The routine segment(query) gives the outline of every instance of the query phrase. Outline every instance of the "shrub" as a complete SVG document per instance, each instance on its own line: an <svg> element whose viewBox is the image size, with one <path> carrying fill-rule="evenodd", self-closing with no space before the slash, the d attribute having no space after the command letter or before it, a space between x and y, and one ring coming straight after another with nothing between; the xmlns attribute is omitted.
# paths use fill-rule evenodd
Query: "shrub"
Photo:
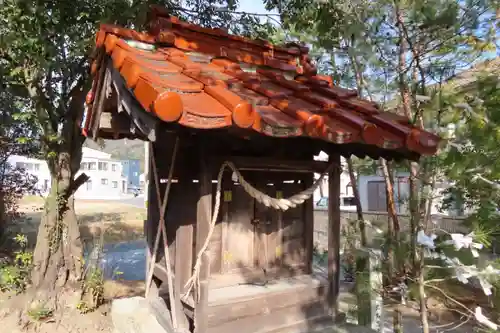
<svg viewBox="0 0 500 333"><path fill-rule="evenodd" d="M27 246L27 240L26 236L18 234L14 239L19 248L15 253L14 260L0 265L0 291L11 291L19 293L25 290L29 282L29 275L32 265L33 256L32 253L26 250Z"/></svg>

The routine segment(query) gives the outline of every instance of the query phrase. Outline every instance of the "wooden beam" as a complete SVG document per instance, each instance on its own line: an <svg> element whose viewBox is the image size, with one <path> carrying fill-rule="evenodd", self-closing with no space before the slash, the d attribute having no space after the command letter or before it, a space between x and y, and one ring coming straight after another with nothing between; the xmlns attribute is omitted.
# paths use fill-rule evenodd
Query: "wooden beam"
<svg viewBox="0 0 500 333"><path fill-rule="evenodd" d="M254 170L288 172L307 172L324 173L330 163L328 162L309 160L289 160L266 157L257 157L235 156L228 156L226 157L214 157L213 159L217 166L218 165L225 161L231 161L239 168L243 170Z"/></svg>
<svg viewBox="0 0 500 333"><path fill-rule="evenodd" d="M92 138L94 141L97 140L100 125L101 115L105 107L106 100L108 99L108 95L110 88L111 81L110 72L105 68L103 69L102 78L98 83L98 87L94 101L92 105L92 109L91 120L90 125L92 133ZM107 63L110 61L108 59Z"/></svg>
<svg viewBox="0 0 500 333"><path fill-rule="evenodd" d="M211 210L212 200L212 192L211 173L206 154L205 145L199 144L200 152L199 157L201 162L200 167L199 185L200 191L197 207L196 245L196 255L200 252L208 236L212 214ZM208 284L210 264L208 253L202 256L202 263L200 269L200 290L194 289L195 293L199 295L199 298L195 298L196 302L195 309L195 333L204 333L207 331L208 313Z"/></svg>
<svg viewBox="0 0 500 333"><path fill-rule="evenodd" d="M338 315L338 305L340 262L340 227L341 223L340 216L340 178L341 174L340 161L340 155L330 153L330 160L338 162L339 168L335 168L329 173L328 178L329 197L328 204L328 278L329 286L327 299L329 308L333 316Z"/></svg>
<svg viewBox="0 0 500 333"><path fill-rule="evenodd" d="M123 133L130 133L130 125L131 127L130 119L125 113L109 112L103 112L100 117L99 129L111 130L112 132Z"/></svg>
<svg viewBox="0 0 500 333"><path fill-rule="evenodd" d="M88 133L94 141L96 140L95 135L92 131L95 127L94 123L99 121L100 119L95 117L95 113L97 108L98 102L100 99L103 84L106 71L106 66L108 59L105 55L103 55L102 64L99 68L98 73L94 78L94 80L97 80L96 88L97 89L93 90L94 96L92 103L87 111L88 124L87 129ZM83 124L84 126L87 124Z"/></svg>

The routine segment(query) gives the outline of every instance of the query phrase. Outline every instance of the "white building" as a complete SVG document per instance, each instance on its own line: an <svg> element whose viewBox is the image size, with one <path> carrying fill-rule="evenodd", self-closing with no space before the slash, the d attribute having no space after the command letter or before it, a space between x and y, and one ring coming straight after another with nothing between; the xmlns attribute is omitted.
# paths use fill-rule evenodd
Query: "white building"
<svg viewBox="0 0 500 333"><path fill-rule="evenodd" d="M355 210L353 189L351 183L348 171L347 171L345 158L341 157L341 165L345 167L343 167L343 171L340 178L340 208L346 210ZM327 203L326 198L330 197L329 196L328 187L328 176L324 175L322 184L315 190L313 197L315 204L315 209L327 209ZM315 160L328 161L328 155L322 152L317 156L315 156ZM315 174L313 179L317 180L320 176L320 174Z"/></svg>
<svg viewBox="0 0 500 333"><path fill-rule="evenodd" d="M90 177L89 181L79 188L75 195L76 198L95 199L117 199L124 196L127 192L127 179L123 174L122 165L121 161L112 159L110 154L84 147L83 152L82 160L79 172L84 172Z"/></svg>
<svg viewBox="0 0 500 333"><path fill-rule="evenodd" d="M75 194L75 198L88 199L118 199L123 197L127 192L127 180L122 173L122 165L121 161L112 159L110 154L85 147L83 147L83 152L81 166L78 174L84 172L90 177L89 181L82 185ZM37 186L41 193L46 195L50 191L51 183L51 176L46 161L42 160L29 158L22 156L13 155L9 157L8 163L15 167L23 168L28 172L37 177L38 181Z"/></svg>
<svg viewBox="0 0 500 333"><path fill-rule="evenodd" d="M39 191L43 194L48 193L51 187L51 176L48 167L47 163L43 160L28 158L24 156L12 155L8 157L7 162L13 167L25 169L27 173L31 174L37 177L37 187Z"/></svg>

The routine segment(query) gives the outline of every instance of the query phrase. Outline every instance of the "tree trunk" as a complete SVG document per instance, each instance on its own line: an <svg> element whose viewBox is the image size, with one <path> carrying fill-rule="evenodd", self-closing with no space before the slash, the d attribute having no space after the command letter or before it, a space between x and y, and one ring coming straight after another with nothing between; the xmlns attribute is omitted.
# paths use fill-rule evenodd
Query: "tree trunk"
<svg viewBox="0 0 500 333"><path fill-rule="evenodd" d="M393 176L389 169L388 162L384 159L381 158L379 161L382 171L386 187L387 211L389 216L388 223L388 249L389 271L391 277L394 278L394 273L405 273L398 271L405 265L400 265L398 254L399 256L400 230L400 226L395 204L394 199L394 185Z"/></svg>
<svg viewBox="0 0 500 333"><path fill-rule="evenodd" d="M354 169L351 158L347 158L348 171L355 201L357 214L358 224L360 232L361 238L361 245L365 248L368 244L366 229L361 205L360 200L356 177L354 171Z"/></svg>
<svg viewBox="0 0 500 333"><path fill-rule="evenodd" d="M3 235L5 231L6 222L6 205L4 197L5 197L4 193L2 189L0 189L0 240Z"/></svg>
<svg viewBox="0 0 500 333"><path fill-rule="evenodd" d="M72 107L65 116L61 133L61 142L49 148L55 152L55 157L47 159L52 178L52 188L46 200L37 237L33 260L34 265L31 277L34 301L43 302L45 308L54 309L57 304L58 297L61 290L70 281L79 281L82 277L83 255L79 229L74 206L74 194L81 183L81 176L75 183L75 176L79 169L82 155L82 146L85 138L81 135L80 126L81 112L83 108L84 96L82 87L81 93L71 100Z"/></svg>
<svg viewBox="0 0 500 333"><path fill-rule="evenodd" d="M400 233L400 227L395 205L394 200L394 188L393 175L390 171L386 160L382 158L379 161L382 171L386 187L387 209L389 217L388 220L387 245L388 284L391 288L399 285L399 274L404 275L404 265L401 265L399 248L400 242L399 231ZM402 298L400 298L393 314L393 333L403 333L402 322L402 315L399 307L402 305Z"/></svg>
<svg viewBox="0 0 500 333"><path fill-rule="evenodd" d="M422 327L422 332L425 333L430 333L429 323L428 320L428 313L426 304L424 279L423 270L421 269L418 274L418 284L419 298L420 312L420 316ZM423 255L422 257L421 255L420 260L423 267Z"/></svg>
<svg viewBox="0 0 500 333"><path fill-rule="evenodd" d="M46 292L49 299L57 295L58 288L65 286L67 281L76 281L81 278L82 256L82 247L78 225L74 207L73 195L66 200L64 199L65 193L69 188L69 183L73 180L62 174L69 174L69 170L52 172L52 189L46 201L37 237L37 241L33 258L34 266L32 274L32 279L33 287L38 291Z"/></svg>
<svg viewBox="0 0 500 333"><path fill-rule="evenodd" d="M417 234L421 227L422 229L421 220L422 209L425 209L425 199L420 196L419 187L423 187L419 182L419 175L423 184L426 182L427 174L425 170L421 170L419 163L415 162L410 162L410 229L411 241L410 245L411 261L413 269L411 278L418 284L418 296L420 308L420 316L423 333L429 333L428 313L426 305L426 300L423 271L424 261L422 250L417 243ZM403 73L406 66L406 56L407 44L405 39L406 29L401 8L396 5L396 18L399 36L399 60L398 69L400 73L399 80L401 94L403 102L403 108L406 116L410 119L414 119L419 122L420 127L423 128L423 123L422 118L418 111L417 99L414 97L415 117L412 118L410 94L407 81ZM413 73L414 82L418 82L418 78L417 71L420 71L422 82L422 94L425 94L425 79L423 71L420 65L420 52L418 48L411 48L413 59L416 63Z"/></svg>

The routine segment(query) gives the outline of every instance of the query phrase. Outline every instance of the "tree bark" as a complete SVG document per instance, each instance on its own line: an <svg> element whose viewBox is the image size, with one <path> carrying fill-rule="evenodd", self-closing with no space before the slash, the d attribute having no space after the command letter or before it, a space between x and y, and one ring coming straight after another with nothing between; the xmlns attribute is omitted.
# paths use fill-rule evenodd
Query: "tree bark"
<svg viewBox="0 0 500 333"><path fill-rule="evenodd" d="M399 274L404 274L404 265L401 264L399 247L400 243L400 227L395 205L394 200L394 186L393 175L390 171L386 160L382 158L379 160L382 171L386 187L387 209L389 217L388 222L387 249L388 279L388 283L389 287L397 286L400 282L398 278ZM402 322L402 315L399 308L403 300L399 298L393 316L393 333L403 333Z"/></svg>
<svg viewBox="0 0 500 333"><path fill-rule="evenodd" d="M82 176L75 182L75 176L79 169L82 156L82 146L85 138L81 135L80 124L84 100L84 85L81 89L71 100L69 110L62 121L61 139L57 145L51 147L55 154L53 158L48 158L48 164L52 179L52 188L46 200L37 237L33 260L34 266L31 274L33 298L39 302L43 302L45 307L53 309L57 306L58 296L62 288L66 286L69 281L79 281L82 277L83 255L81 239L74 206L74 193L82 183Z"/></svg>
<svg viewBox="0 0 500 333"><path fill-rule="evenodd" d="M426 304L423 270L424 260L422 252L417 243L417 234L421 226L420 220L423 207L421 201L418 178L421 173L420 166L418 162L410 162L410 235L411 239L410 244L410 251L412 267L412 280L416 282L418 286L418 296L420 307L420 316L423 333L429 333L428 314ZM396 19L399 37L399 58L398 65L400 92L403 103L403 109L406 117L413 119L411 112L411 104L410 93L407 81L404 74L406 67L406 52L408 48L405 36L408 37L401 9L396 2L395 11ZM416 70L421 70L423 93L425 93L425 78L419 63L419 51L411 47L412 54L417 64L413 75L416 83ZM418 106L416 103L416 98L414 98L415 116L415 120L420 122L420 126L423 127L421 116L418 111Z"/></svg>
<svg viewBox="0 0 500 333"><path fill-rule="evenodd" d="M6 204L4 198L5 197L4 193L2 189L0 189L0 239L3 235L6 222Z"/></svg>
<svg viewBox="0 0 500 333"><path fill-rule="evenodd" d="M366 229L364 220L363 213L360 201L359 193L357 185L357 180L354 171L354 169L351 158L347 158L348 171L351 185L353 190L353 195L355 200L356 208L358 223L359 228L361 237L361 245L365 248L368 244Z"/></svg>
<svg viewBox="0 0 500 333"><path fill-rule="evenodd" d="M74 176L74 168L71 168L70 164L80 163L81 157L81 146L80 152L66 153L60 154L58 166L51 170L52 180L52 186L51 191L46 201L38 233L34 256L34 266L32 274L32 283L38 295L40 291L48 300L56 296L60 287L64 287L68 281L76 281L81 278L82 268L82 245L74 205L74 199L72 193L66 200L65 197L70 189Z"/></svg>

